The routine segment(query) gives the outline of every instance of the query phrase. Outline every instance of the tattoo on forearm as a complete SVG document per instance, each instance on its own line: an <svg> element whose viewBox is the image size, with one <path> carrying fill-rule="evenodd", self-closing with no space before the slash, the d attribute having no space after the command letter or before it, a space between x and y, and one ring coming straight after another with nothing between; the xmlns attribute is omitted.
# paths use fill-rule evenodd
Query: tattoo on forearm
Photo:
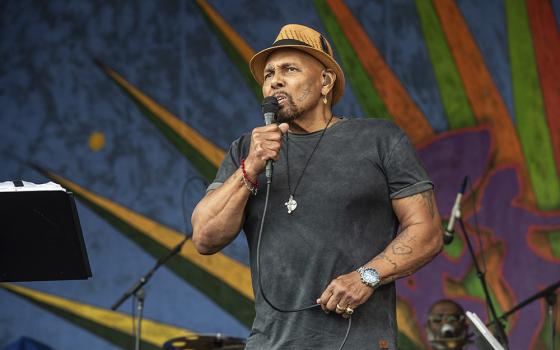
<svg viewBox="0 0 560 350"><path fill-rule="evenodd" d="M435 216L434 203L433 205L432 194L434 192L430 191L424 191L426 192L422 192L421 194L425 201L427 208L428 208L432 218Z"/></svg>
<svg viewBox="0 0 560 350"><path fill-rule="evenodd" d="M397 269L398 267L397 263L395 262L391 259L383 252L381 253L373 259L374 261L377 260L384 260L390 263L393 267L393 269Z"/></svg>
<svg viewBox="0 0 560 350"><path fill-rule="evenodd" d="M413 251L412 247L409 246L403 243L397 242L395 243L397 244L392 245L392 251L394 255L408 255L412 253Z"/></svg>

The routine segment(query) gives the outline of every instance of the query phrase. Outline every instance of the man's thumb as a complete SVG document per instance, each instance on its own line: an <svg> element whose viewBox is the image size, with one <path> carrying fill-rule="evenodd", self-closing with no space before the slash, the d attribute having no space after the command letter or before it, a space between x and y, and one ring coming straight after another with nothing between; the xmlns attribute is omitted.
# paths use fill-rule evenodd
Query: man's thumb
<svg viewBox="0 0 560 350"><path fill-rule="evenodd" d="M279 128L284 135L288 130L289 128L289 125L286 123L282 123L278 125Z"/></svg>

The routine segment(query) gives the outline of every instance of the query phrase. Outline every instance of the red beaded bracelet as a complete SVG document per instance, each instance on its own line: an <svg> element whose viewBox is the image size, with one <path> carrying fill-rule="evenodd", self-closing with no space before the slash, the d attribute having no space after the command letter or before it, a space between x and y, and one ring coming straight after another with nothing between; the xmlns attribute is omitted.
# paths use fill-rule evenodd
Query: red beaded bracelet
<svg viewBox="0 0 560 350"><path fill-rule="evenodd" d="M243 178L250 183L253 187L257 189L259 188L258 179L256 179L254 183L249 177L246 172L245 165L245 159L242 158L241 161L241 167L243 175Z"/></svg>

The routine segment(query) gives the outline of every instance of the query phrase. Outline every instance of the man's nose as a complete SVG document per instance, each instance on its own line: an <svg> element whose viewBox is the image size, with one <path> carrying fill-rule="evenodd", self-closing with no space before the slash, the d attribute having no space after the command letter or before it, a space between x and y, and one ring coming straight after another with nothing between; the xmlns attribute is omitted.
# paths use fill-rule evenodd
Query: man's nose
<svg viewBox="0 0 560 350"><path fill-rule="evenodd" d="M271 82L271 86L273 89L277 89L285 86L284 80L280 74L275 74Z"/></svg>

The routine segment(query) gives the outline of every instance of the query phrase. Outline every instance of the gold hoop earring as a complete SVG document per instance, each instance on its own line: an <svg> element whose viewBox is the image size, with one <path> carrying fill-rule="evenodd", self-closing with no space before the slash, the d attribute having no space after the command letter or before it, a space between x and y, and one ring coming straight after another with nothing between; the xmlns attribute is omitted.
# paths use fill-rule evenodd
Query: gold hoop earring
<svg viewBox="0 0 560 350"><path fill-rule="evenodd" d="M323 95L323 103L326 105L328 103L327 98L327 96L325 95Z"/></svg>

